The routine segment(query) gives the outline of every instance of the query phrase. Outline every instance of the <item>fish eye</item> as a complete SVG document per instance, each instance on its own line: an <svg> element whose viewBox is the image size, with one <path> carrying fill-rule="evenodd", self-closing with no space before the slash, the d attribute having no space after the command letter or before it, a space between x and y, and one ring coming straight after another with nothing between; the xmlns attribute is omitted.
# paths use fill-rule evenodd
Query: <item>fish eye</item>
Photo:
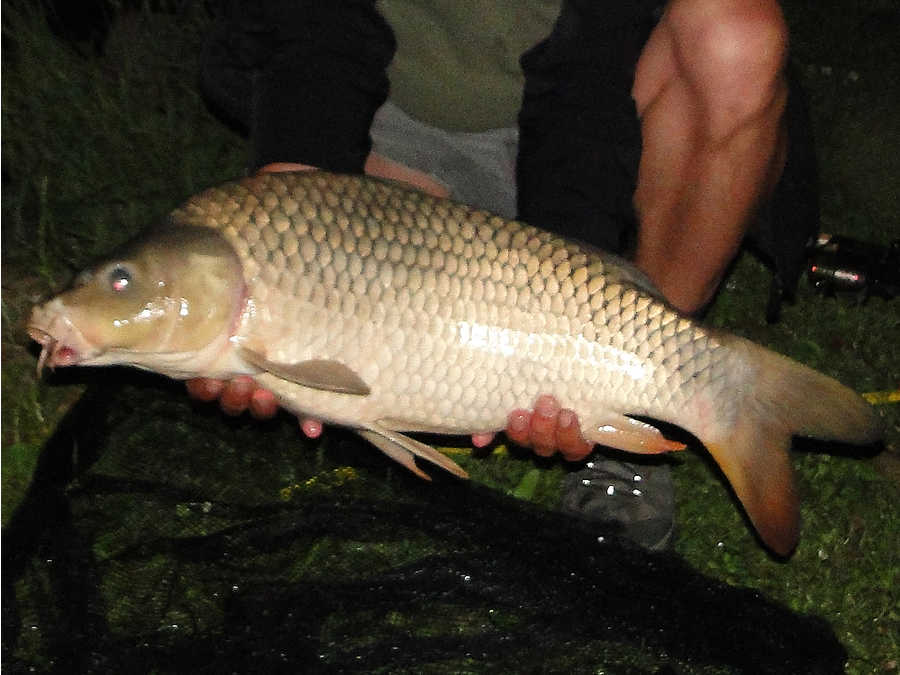
<svg viewBox="0 0 900 675"><path fill-rule="evenodd" d="M132 274L127 268L121 265L115 265L110 272L108 277L111 289L117 293L121 293L127 290L132 285Z"/></svg>

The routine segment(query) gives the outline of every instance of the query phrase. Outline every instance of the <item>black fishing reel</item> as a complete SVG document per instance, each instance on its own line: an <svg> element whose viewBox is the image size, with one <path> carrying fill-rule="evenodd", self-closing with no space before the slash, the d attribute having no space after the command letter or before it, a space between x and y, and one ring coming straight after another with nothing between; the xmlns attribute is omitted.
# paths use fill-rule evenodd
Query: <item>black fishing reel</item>
<svg viewBox="0 0 900 675"><path fill-rule="evenodd" d="M871 296L878 296L890 299L897 296L900 291L900 239L886 246L870 243L838 235L820 234L811 243L808 248L807 278L814 288L825 294L850 293L857 294L861 301Z"/></svg>

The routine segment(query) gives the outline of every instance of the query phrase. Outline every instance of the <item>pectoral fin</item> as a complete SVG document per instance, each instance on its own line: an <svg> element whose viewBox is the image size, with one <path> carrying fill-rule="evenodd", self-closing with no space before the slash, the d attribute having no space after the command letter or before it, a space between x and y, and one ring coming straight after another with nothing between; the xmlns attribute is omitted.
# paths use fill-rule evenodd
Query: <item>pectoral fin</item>
<svg viewBox="0 0 900 675"><path fill-rule="evenodd" d="M395 432L375 424L369 429L360 429L356 432L370 442L391 458L400 463L417 475L427 480L431 478L415 464L413 456L418 456L429 461L462 478L468 478L468 473L446 456L427 445L402 434Z"/></svg>
<svg viewBox="0 0 900 675"><path fill-rule="evenodd" d="M665 438L658 429L645 422L621 415L608 422L594 423L584 434L586 441L630 452L642 454L656 454L674 451L685 450L685 444Z"/></svg>
<svg viewBox="0 0 900 675"><path fill-rule="evenodd" d="M308 360L296 363L279 363L271 361L265 355L245 347L240 349L241 356L250 364L283 379L311 388L363 396L370 394L370 388L356 373L343 363L332 360Z"/></svg>

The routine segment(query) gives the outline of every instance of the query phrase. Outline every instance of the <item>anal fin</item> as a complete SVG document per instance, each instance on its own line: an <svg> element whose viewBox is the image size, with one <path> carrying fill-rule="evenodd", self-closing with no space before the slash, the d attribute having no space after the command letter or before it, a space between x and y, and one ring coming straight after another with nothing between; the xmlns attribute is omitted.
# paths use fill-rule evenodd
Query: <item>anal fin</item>
<svg viewBox="0 0 900 675"><path fill-rule="evenodd" d="M645 422L621 415L608 422L596 423L584 433L585 439L589 442L629 452L641 454L658 454L668 452L685 450L686 444L668 439L655 427Z"/></svg>

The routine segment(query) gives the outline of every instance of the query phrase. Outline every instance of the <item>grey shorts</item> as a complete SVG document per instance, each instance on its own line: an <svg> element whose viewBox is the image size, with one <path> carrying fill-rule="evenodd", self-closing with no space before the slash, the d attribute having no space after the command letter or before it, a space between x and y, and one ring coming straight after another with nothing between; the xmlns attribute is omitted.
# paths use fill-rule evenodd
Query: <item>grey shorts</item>
<svg viewBox="0 0 900 675"><path fill-rule="evenodd" d="M455 132L443 130L414 119L389 100L377 111L371 129L374 152L429 175L447 188L452 198L509 218L516 216L516 160L518 145L518 129L510 127L479 132Z"/></svg>

